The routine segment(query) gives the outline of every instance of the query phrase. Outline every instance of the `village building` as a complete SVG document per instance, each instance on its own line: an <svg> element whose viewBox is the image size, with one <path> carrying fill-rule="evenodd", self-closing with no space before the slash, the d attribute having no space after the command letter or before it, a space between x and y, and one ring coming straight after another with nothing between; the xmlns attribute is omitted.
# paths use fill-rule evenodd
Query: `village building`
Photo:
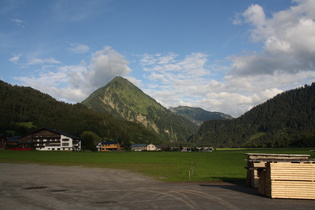
<svg viewBox="0 0 315 210"><path fill-rule="evenodd" d="M80 151L81 149L81 139L77 137L64 133L60 131L43 128L39 130L21 137L19 139L19 147L26 148L26 147L30 147L32 146L35 150L42 151Z"/></svg>
<svg viewBox="0 0 315 210"><path fill-rule="evenodd" d="M98 151L119 151L123 150L123 146L118 143L120 142L116 141L107 141L103 142L100 142L97 146Z"/></svg>
<svg viewBox="0 0 315 210"><path fill-rule="evenodd" d="M134 151L146 151L147 149L147 144L132 144L131 146L131 150Z"/></svg>
<svg viewBox="0 0 315 210"><path fill-rule="evenodd" d="M213 151L213 147L197 147L198 151L205 152L212 152Z"/></svg>
<svg viewBox="0 0 315 210"><path fill-rule="evenodd" d="M157 151L157 147L155 145L151 144L149 144L148 146L147 144L146 150L149 151Z"/></svg>
<svg viewBox="0 0 315 210"><path fill-rule="evenodd" d="M22 147L19 145L19 140L20 136L11 136L13 137L8 137L8 141L7 139L5 146L5 149L20 148Z"/></svg>
<svg viewBox="0 0 315 210"><path fill-rule="evenodd" d="M156 151L160 151L164 150L164 151L169 149L168 145L155 145L156 147Z"/></svg>
<svg viewBox="0 0 315 210"><path fill-rule="evenodd" d="M182 152L191 152L193 150L189 147L183 147L181 151Z"/></svg>

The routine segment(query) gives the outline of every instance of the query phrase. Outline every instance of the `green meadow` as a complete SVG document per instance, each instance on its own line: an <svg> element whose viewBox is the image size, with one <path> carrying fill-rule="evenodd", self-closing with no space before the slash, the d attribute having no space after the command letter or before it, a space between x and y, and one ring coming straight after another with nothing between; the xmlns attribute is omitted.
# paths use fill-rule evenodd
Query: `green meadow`
<svg viewBox="0 0 315 210"><path fill-rule="evenodd" d="M218 149L212 152L64 152L22 151L18 151L0 150L0 163L34 164L66 166L75 166L105 168L126 169L133 172L141 173L159 180L166 181L245 181L246 175L246 169L243 168L246 166L246 157L245 153L265 153L288 154L309 154L315 159L315 152L309 152L315 148L274 148L272 149Z"/></svg>

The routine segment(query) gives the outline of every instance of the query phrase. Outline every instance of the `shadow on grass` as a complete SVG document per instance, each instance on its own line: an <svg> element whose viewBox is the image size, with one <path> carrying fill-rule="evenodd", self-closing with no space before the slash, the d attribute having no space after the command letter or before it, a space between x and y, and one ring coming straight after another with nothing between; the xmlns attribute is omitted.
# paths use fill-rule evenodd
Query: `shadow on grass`
<svg viewBox="0 0 315 210"><path fill-rule="evenodd" d="M204 184L200 184L201 187L210 187L214 188L216 187L234 191L252 195L259 196L261 197L262 195L258 193L258 189L256 189L252 187L246 185L245 179L241 178L235 178L217 177L213 177L215 178L224 181L220 183L215 183Z"/></svg>

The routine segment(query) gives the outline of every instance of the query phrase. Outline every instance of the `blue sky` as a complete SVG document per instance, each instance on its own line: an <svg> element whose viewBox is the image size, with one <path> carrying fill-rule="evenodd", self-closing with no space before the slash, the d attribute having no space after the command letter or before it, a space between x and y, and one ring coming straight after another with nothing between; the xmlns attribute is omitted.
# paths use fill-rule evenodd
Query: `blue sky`
<svg viewBox="0 0 315 210"><path fill-rule="evenodd" d="M237 117L259 104L284 91L315 82L315 0L279 0L275 1L255 0L128 0L1 0L0 5L0 79L13 85L30 86L63 101L72 103L81 102L95 90L106 85L116 74L125 77L166 107L184 105L203 108L210 111L219 111Z"/></svg>

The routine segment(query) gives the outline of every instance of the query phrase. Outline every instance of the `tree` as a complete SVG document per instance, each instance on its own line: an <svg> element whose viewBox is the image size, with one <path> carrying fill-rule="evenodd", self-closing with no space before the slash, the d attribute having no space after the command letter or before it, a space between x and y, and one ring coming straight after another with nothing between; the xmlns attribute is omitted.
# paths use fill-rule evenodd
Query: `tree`
<svg viewBox="0 0 315 210"><path fill-rule="evenodd" d="M82 145L81 145L83 150L88 150L95 151L97 150L96 145L101 141L101 137L98 136L98 135L91 131L84 131L80 136L82 140Z"/></svg>

